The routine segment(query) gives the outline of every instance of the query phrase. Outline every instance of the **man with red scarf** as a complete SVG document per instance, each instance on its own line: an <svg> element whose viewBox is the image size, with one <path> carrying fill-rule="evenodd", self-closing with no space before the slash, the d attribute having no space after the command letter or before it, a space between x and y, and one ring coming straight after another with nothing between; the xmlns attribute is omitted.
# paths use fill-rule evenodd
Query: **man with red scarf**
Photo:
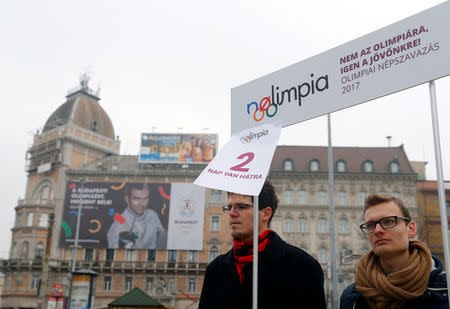
<svg viewBox="0 0 450 309"><path fill-rule="evenodd" d="M259 236L258 255L258 308L310 308L321 309L326 307L323 283L323 274L322 269L318 262L306 252L285 242L273 231L268 229L272 218L277 208L278 200L273 186L270 181L266 181L258 198L258 232ZM250 309L252 305L253 217L253 197L229 192L228 203L223 210L229 213L229 221L233 243L233 247L228 253L219 256L208 265L205 276L199 305L198 309L238 309L243 308Z"/></svg>

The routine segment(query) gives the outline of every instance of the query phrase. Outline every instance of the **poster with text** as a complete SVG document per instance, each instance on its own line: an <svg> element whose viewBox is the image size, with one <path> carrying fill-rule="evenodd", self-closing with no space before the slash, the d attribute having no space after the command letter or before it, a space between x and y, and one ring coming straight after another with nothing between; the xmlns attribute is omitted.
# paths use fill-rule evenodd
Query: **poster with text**
<svg viewBox="0 0 450 309"><path fill-rule="evenodd" d="M171 194L178 192L172 190L172 183L115 182L87 182L82 185L78 182L68 182L66 192L60 235L60 247L74 246L78 212L81 202L81 210L79 234L79 246L86 247L109 248L142 249L166 249L167 245L169 221L169 215L171 204ZM204 199L199 202L204 207ZM200 217L201 225L204 217ZM186 186L195 186L190 183Z"/></svg>

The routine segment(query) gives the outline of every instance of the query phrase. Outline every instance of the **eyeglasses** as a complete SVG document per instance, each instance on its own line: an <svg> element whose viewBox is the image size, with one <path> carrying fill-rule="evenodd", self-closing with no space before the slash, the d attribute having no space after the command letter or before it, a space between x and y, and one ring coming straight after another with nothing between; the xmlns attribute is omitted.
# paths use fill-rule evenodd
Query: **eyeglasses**
<svg viewBox="0 0 450 309"><path fill-rule="evenodd" d="M249 208L252 207L253 207L253 205L241 203L236 203L238 204L230 205L224 205L223 208L223 212L227 213L231 211L232 208L237 211L239 212Z"/></svg>
<svg viewBox="0 0 450 309"><path fill-rule="evenodd" d="M411 221L411 219L405 217L397 216L390 216L381 219L377 221L370 221L360 225L361 231L365 234L370 234L374 232L375 232L376 226L377 224L381 224L380 225L384 230L394 228L398 223L398 219L402 219L406 221L407 222Z"/></svg>

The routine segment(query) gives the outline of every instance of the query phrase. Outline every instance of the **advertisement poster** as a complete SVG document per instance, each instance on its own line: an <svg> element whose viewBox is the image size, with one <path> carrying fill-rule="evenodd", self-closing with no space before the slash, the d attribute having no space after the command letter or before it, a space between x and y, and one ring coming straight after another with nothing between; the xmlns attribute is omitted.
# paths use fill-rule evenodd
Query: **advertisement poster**
<svg viewBox="0 0 450 309"><path fill-rule="evenodd" d="M169 225L169 217L171 206L171 194L177 194L177 186L173 189L174 184L168 183L108 182L88 182L83 184L83 189L80 182L68 182L66 192L60 237L60 247L66 247L74 245L78 212L81 197L81 211L79 235L79 245L83 247L139 249L167 249L167 245ZM200 201L195 200L191 201L204 207L204 188L202 192ZM196 239L191 242L194 247L202 246L202 239ZM203 226L203 216L196 224ZM191 184L185 184L193 190L195 186ZM177 233L176 229L169 233Z"/></svg>
<svg viewBox="0 0 450 309"><path fill-rule="evenodd" d="M170 134L148 133L141 133L141 145L139 155L139 163L201 163L210 162L214 157L218 148L217 134Z"/></svg>
<svg viewBox="0 0 450 309"><path fill-rule="evenodd" d="M70 308L83 309L88 309L89 303L90 280L92 278L88 275L74 275L72 283L71 293Z"/></svg>
<svg viewBox="0 0 450 309"><path fill-rule="evenodd" d="M172 183L172 193L170 203L169 230L169 236L167 245L168 249L188 250L202 250L202 243L197 240L203 239L203 225L205 197L204 189L200 187L185 183Z"/></svg>

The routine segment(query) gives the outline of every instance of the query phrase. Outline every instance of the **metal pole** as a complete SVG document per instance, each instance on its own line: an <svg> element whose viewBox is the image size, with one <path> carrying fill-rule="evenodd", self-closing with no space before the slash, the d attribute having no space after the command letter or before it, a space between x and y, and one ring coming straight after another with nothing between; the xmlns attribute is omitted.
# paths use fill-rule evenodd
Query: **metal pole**
<svg viewBox="0 0 450 309"><path fill-rule="evenodd" d="M435 153L436 167L437 177L438 191L440 210L441 223L442 235L444 250L445 265L446 269L447 277L447 287L450 287L450 282L449 269L450 263L448 228L448 219L447 214L444 183L443 176L442 161L440 143L440 138L438 118L436 99L435 86L434 81L430 81L429 84L430 97L433 132ZM450 304L450 296L447 292L449 299L449 306Z"/></svg>
<svg viewBox="0 0 450 309"><path fill-rule="evenodd" d="M332 287L332 308L337 309L338 307L337 273L336 260L336 244L335 221L335 216L334 193L334 186L333 163L333 158L331 136L331 122L330 115L328 112L327 116L328 124L328 165L329 187L329 197L330 201L329 205L330 219L330 245L331 265Z"/></svg>
<svg viewBox="0 0 450 309"><path fill-rule="evenodd" d="M258 205L258 196L253 196L254 201L253 205L254 203L253 209L254 207L253 218L253 283L252 281L253 287L252 308L257 309L258 307L257 301L258 299L258 235L258 210L259 212Z"/></svg>
<svg viewBox="0 0 450 309"><path fill-rule="evenodd" d="M82 196L84 187L84 183L83 179L79 179L81 184L79 198L80 198L78 207L77 220L74 245L72 264L70 278L70 286L68 300L68 308L70 309L71 307L72 284L73 276L74 271L75 273L76 265L76 261L77 251L79 239L79 235L80 221L82 206Z"/></svg>

